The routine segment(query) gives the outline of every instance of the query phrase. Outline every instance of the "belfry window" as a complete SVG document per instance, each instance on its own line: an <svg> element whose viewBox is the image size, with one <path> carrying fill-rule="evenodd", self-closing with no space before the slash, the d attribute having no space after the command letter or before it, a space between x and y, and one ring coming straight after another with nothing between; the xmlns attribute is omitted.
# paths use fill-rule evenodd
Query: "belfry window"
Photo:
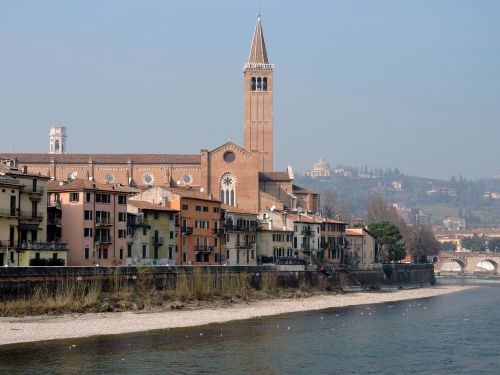
<svg viewBox="0 0 500 375"><path fill-rule="evenodd" d="M267 79L265 76L263 79L262 87L262 91L267 91Z"/></svg>
<svg viewBox="0 0 500 375"><path fill-rule="evenodd" d="M257 91L262 91L262 80L259 76L259 78L257 78Z"/></svg>
<svg viewBox="0 0 500 375"><path fill-rule="evenodd" d="M255 91L256 89L256 79L257 78L253 77L251 79L251 91Z"/></svg>

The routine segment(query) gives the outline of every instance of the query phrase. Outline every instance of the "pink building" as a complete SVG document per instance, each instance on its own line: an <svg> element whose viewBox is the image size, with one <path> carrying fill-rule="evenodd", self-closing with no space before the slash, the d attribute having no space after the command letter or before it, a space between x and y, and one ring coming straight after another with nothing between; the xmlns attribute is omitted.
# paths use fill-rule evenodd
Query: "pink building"
<svg viewBox="0 0 500 375"><path fill-rule="evenodd" d="M53 181L49 183L48 190L49 200L47 205L61 207L61 240L69 244L68 261L68 266L90 266L98 264L105 266L126 264L127 234L127 199L130 194L136 194L139 190L119 185L104 184L82 179L76 179L62 182Z"/></svg>

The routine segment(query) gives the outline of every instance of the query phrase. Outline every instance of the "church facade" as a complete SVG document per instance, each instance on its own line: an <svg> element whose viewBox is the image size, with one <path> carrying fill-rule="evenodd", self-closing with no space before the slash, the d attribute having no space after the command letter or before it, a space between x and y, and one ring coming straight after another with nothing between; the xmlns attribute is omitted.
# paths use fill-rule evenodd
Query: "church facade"
<svg viewBox="0 0 500 375"><path fill-rule="evenodd" d="M199 154L78 154L66 153L66 129L61 127L51 129L49 154L23 153L0 153L0 159L11 160L18 168L27 167L28 172L44 175L56 180L83 178L100 183L117 184L140 188L155 186L165 187L180 186L198 190L220 200L225 204L254 212L278 209L295 209L299 207L308 212L316 212L319 208L319 195L293 185L293 172L290 166L286 171L274 172L273 165L273 81L274 65L269 62L260 16L256 23L248 60L244 67L243 123L244 139L243 147L231 142L227 142L212 150L202 149Z"/></svg>

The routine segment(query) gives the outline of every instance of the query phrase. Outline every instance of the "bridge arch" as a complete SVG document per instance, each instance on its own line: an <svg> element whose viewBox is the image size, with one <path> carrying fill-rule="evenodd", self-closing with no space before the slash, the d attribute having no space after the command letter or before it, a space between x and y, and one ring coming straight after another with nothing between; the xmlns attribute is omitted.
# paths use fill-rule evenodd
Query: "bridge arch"
<svg viewBox="0 0 500 375"><path fill-rule="evenodd" d="M491 259L487 258L482 258L484 259L480 259L476 262L475 263L473 272L476 273L484 273L497 274L498 270L498 264L496 260Z"/></svg>
<svg viewBox="0 0 500 375"><path fill-rule="evenodd" d="M444 258L440 259L440 271L443 272L450 272L463 274L465 270L467 265L463 260L456 258L447 258L443 259Z"/></svg>

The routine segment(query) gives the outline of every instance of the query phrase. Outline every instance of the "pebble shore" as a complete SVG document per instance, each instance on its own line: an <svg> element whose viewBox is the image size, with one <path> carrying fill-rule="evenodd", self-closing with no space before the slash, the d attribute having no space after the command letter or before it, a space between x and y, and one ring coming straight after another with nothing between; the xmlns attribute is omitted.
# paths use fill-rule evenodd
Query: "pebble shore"
<svg viewBox="0 0 500 375"><path fill-rule="evenodd" d="M272 299L242 304L236 304L225 307L219 307L188 310L177 310L146 312L91 313L78 315L73 315L12 318L6 317L0 318L0 345L59 339L65 339L104 335L120 334L162 329L188 327L270 316L279 314L337 308L360 305L373 304L431 297L461 291L472 288L471 286L445 286L441 285L431 287L382 293L372 292L361 292L335 295L327 294L298 299Z"/></svg>

